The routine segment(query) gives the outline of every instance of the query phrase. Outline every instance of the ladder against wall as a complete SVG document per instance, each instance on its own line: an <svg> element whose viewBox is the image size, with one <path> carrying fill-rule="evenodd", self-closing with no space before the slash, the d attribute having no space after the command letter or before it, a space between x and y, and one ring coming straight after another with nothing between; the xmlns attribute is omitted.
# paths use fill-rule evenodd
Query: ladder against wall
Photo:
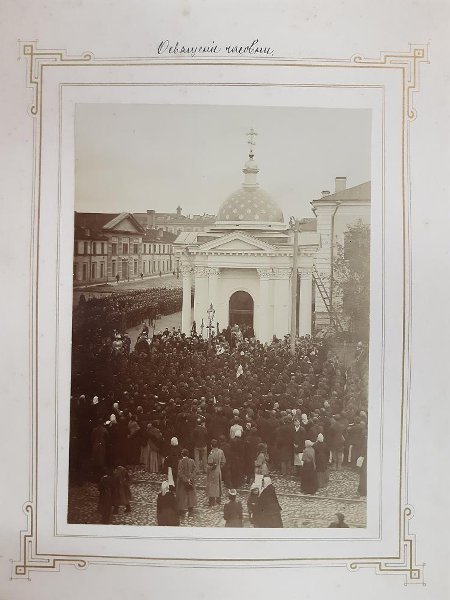
<svg viewBox="0 0 450 600"><path fill-rule="evenodd" d="M327 290L317 269L316 265L314 265L312 274L314 282L319 292L330 318L330 323L336 330L340 332L344 331L341 320L337 314L333 309L330 297Z"/></svg>

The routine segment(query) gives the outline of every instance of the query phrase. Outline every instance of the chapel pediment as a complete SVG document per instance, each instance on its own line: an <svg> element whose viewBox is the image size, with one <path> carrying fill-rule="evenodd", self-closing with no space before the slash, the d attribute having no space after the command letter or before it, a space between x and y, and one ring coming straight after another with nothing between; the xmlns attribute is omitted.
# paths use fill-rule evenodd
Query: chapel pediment
<svg viewBox="0 0 450 600"><path fill-rule="evenodd" d="M237 251L252 252L262 252L260 251L272 252L276 250L276 247L252 236L238 232L234 232L230 234L225 235L201 245L197 249L198 252L208 251L221 252L233 252Z"/></svg>

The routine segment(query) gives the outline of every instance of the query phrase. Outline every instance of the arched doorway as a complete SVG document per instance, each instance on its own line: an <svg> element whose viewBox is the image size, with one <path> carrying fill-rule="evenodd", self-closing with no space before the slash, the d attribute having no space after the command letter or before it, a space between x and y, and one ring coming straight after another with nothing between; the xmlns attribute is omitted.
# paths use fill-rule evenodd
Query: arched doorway
<svg viewBox="0 0 450 600"><path fill-rule="evenodd" d="M253 328L254 304L252 296L247 292L240 290L232 294L229 301L229 325L232 326L236 324L242 328L247 327Z"/></svg>

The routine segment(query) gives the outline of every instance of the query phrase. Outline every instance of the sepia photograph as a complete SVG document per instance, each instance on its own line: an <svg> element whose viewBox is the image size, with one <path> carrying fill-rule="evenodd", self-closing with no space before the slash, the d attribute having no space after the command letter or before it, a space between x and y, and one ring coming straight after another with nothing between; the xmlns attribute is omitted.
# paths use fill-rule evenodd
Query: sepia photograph
<svg viewBox="0 0 450 600"><path fill-rule="evenodd" d="M177 104L79 104L75 111L75 183L70 431L67 523L72 524L258 528L367 528L367 480L372 457L368 455L368 425L373 399L369 397L371 169L371 109Z"/></svg>

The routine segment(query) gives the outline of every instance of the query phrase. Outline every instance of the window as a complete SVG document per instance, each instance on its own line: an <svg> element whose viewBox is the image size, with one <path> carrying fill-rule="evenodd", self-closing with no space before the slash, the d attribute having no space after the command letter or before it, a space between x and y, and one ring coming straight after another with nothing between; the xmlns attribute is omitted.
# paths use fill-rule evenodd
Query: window
<svg viewBox="0 0 450 600"><path fill-rule="evenodd" d="M117 242L113 242L112 245L112 255L117 255Z"/></svg>
<svg viewBox="0 0 450 600"><path fill-rule="evenodd" d="M82 276L82 280L85 281L87 280L88 269L88 265L87 263L83 263Z"/></svg>
<svg viewBox="0 0 450 600"><path fill-rule="evenodd" d="M92 244L92 254L97 254L97 244L98 243L94 242Z"/></svg>
<svg viewBox="0 0 450 600"><path fill-rule="evenodd" d="M85 241L84 244L84 252L82 253L86 254L89 254L89 242Z"/></svg>
<svg viewBox="0 0 450 600"><path fill-rule="evenodd" d="M101 244L101 254L104 255L105 255L105 244L103 241Z"/></svg>
<svg viewBox="0 0 450 600"><path fill-rule="evenodd" d="M129 252L128 243L123 243L123 254L128 254Z"/></svg>
<svg viewBox="0 0 450 600"><path fill-rule="evenodd" d="M100 278L104 278L104 263L102 263L104 262L100 263Z"/></svg>
<svg viewBox="0 0 450 600"><path fill-rule="evenodd" d="M135 243L133 245L133 252L134 254L138 254L138 245L139 244Z"/></svg>
<svg viewBox="0 0 450 600"><path fill-rule="evenodd" d="M96 279L96 263L92 263L91 266L91 279Z"/></svg>
<svg viewBox="0 0 450 600"><path fill-rule="evenodd" d="M153 244L153 253L156 253L156 244Z"/></svg>
<svg viewBox="0 0 450 600"><path fill-rule="evenodd" d="M138 261L136 260L134 260L134 274L137 275L138 273Z"/></svg>
<svg viewBox="0 0 450 600"><path fill-rule="evenodd" d="M115 277L117 273L116 268L117 270L116 261L112 261L112 276Z"/></svg>

